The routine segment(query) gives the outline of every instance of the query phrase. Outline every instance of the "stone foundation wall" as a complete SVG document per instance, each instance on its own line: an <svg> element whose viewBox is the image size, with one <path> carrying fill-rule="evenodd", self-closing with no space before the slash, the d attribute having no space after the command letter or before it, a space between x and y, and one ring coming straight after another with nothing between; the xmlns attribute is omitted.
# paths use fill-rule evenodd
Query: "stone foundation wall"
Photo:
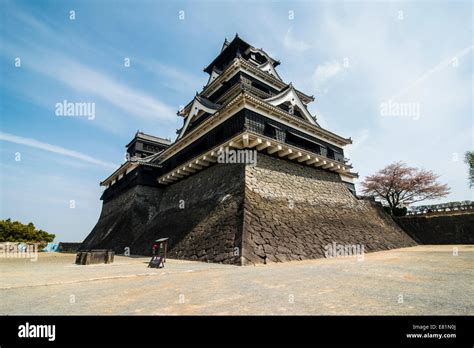
<svg viewBox="0 0 474 348"><path fill-rule="evenodd" d="M163 237L170 237L170 247L168 256L172 258L229 263L240 263L240 258L243 212L244 182L244 165L236 164L218 164L167 187L164 189L159 209L141 237L132 246L132 251L138 254L150 254L151 241Z"/></svg>
<svg viewBox="0 0 474 348"><path fill-rule="evenodd" d="M411 246L417 245L380 207L368 201L357 200L350 192L337 174L264 155L259 154L256 167L246 166L246 176L243 243L243 263L279 262L324 257L324 246L334 243L345 245L363 245L366 252Z"/></svg>
<svg viewBox="0 0 474 348"><path fill-rule="evenodd" d="M395 218L396 222L415 240L421 244L474 244L474 212L469 211L465 213L441 213L437 215L432 215L408 216Z"/></svg>
<svg viewBox="0 0 474 348"><path fill-rule="evenodd" d="M236 164L223 164L213 166L190 177L164 188L157 188L138 185L124 192L119 196L105 202L98 223L81 245L80 250L97 249L112 249L119 254L124 254L125 248L129 248L131 254L144 255L151 255L151 247L154 240L164 237L169 237L168 256L172 258L229 263L240 263L242 234L244 183L244 165Z"/></svg>
<svg viewBox="0 0 474 348"><path fill-rule="evenodd" d="M122 254L127 246L133 254L150 255L153 241L164 236L169 238L168 256L172 258L238 264L248 264L297 260L324 257L324 246L332 243L364 245L365 252L410 246L417 244L405 234L381 208L368 201L359 201L353 196L337 174L283 160L259 153L256 166L240 164L217 164L171 185L159 188L136 186L124 192L119 196L104 202L103 209L97 225L81 245L81 249L112 249L118 254Z"/></svg>
<svg viewBox="0 0 474 348"><path fill-rule="evenodd" d="M126 247L130 247L142 234L150 222L152 217L157 213L162 194L162 190L156 187L142 186L138 185L129 189L118 196L110 200L104 201L102 211L98 221L96 225L88 236L81 245L79 250L100 249L112 249L118 254L123 254Z"/></svg>

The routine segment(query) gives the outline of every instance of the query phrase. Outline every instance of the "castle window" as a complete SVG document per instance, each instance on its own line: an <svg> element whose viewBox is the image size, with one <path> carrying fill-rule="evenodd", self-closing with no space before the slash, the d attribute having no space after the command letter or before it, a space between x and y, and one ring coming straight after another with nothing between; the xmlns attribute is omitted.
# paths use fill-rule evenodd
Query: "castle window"
<svg viewBox="0 0 474 348"><path fill-rule="evenodd" d="M264 135L271 138L276 138L276 135L277 127L271 124L267 123L265 123L264 131Z"/></svg>
<svg viewBox="0 0 474 348"><path fill-rule="evenodd" d="M324 145L322 145L308 138L296 133L291 131L287 131L286 134L286 142L291 145L294 145L303 149L305 149L313 152L318 154L322 154L322 149L324 149Z"/></svg>
<svg viewBox="0 0 474 348"><path fill-rule="evenodd" d="M333 149L329 147L327 149L327 157L331 159L334 159L334 155L335 153Z"/></svg>

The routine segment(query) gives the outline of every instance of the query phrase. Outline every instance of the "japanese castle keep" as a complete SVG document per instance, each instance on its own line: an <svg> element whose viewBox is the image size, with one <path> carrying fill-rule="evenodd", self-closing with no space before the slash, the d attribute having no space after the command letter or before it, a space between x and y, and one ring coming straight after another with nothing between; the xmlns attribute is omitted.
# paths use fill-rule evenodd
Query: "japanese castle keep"
<svg viewBox="0 0 474 348"><path fill-rule="evenodd" d="M352 140L322 128L306 106L315 99L282 80L276 69L280 62L236 36L231 42L225 41L219 54L204 70L210 76L207 85L177 114L184 119L174 142L139 132L127 146L128 160L100 184L106 188L102 196L103 206L99 221L81 245L81 249L112 249L121 254L127 249L133 254L150 255L153 240L169 236L169 257L182 259L239 264L278 262L324 257L326 245L363 245L366 252L416 245L414 241L397 226L376 202L356 199L353 180L357 177L344 154L344 146L350 144ZM228 155L238 153L255 154L255 162L241 162L219 160L224 152Z"/></svg>

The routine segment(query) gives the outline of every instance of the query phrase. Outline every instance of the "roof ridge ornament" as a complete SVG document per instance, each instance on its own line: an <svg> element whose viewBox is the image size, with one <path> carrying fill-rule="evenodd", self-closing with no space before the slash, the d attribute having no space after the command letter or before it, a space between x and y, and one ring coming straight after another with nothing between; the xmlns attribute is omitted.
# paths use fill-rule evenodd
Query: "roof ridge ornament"
<svg viewBox="0 0 474 348"><path fill-rule="evenodd" d="M221 52L222 52L228 47L230 43L227 38L226 36L223 45L222 43Z"/></svg>

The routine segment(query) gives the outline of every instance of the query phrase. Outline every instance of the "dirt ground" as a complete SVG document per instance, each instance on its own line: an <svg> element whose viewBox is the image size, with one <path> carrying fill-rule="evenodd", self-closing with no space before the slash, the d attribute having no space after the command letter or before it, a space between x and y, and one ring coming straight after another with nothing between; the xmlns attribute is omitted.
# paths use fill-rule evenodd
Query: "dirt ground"
<svg viewBox="0 0 474 348"><path fill-rule="evenodd" d="M242 267L168 259L165 269L147 269L148 258L116 256L114 264L79 266L74 264L75 254L41 253L36 261L25 258L0 258L0 314L67 315L310 315L474 315L474 245L442 246L420 246L366 254L362 261L355 258L336 258Z"/></svg>

